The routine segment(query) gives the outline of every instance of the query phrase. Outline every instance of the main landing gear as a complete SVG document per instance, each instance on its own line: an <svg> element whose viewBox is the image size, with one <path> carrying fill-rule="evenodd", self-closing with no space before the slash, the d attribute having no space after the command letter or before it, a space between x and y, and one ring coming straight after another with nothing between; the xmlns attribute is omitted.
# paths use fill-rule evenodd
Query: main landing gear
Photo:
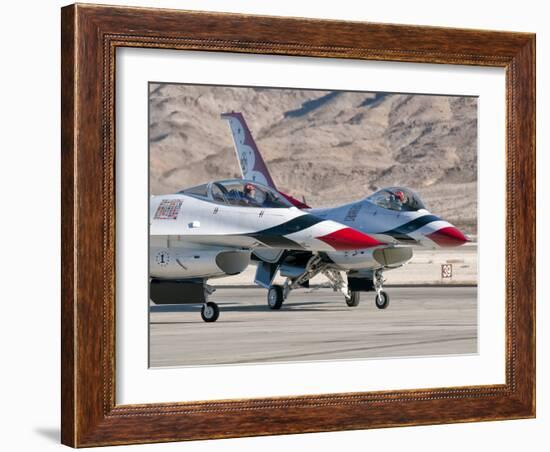
<svg viewBox="0 0 550 452"><path fill-rule="evenodd" d="M360 292L356 291L351 291L350 290L349 295L345 296L345 301L347 306L350 307L356 307L359 305L360 301Z"/></svg>
<svg viewBox="0 0 550 452"><path fill-rule="evenodd" d="M349 307L356 307L360 304L361 292L370 292L375 291L375 306L379 309L386 309L389 305L390 298L387 292L383 290L384 279L382 269L375 270L369 273L358 276L357 274L347 275L342 271L337 269L331 268L327 262L322 259L320 255L313 255L308 261L302 273L296 276L286 275L281 271L282 275L287 277L283 285L271 285L268 290L267 297L267 304L270 309L275 310L279 310L293 289L306 286L309 281L318 274L322 274L328 279L330 286L335 292L340 291L344 296L345 303Z"/></svg>
<svg viewBox="0 0 550 452"><path fill-rule="evenodd" d="M292 290L305 284L312 278L319 273L325 268L325 264L322 261L321 257L317 255L313 255L308 261L302 274L295 278L286 277L284 285L274 285L270 286L267 296L267 303L269 308L273 310L279 310L291 291Z"/></svg>
<svg viewBox="0 0 550 452"><path fill-rule="evenodd" d="M274 285L269 288L267 296L267 303L269 308L273 310L279 310L284 302L284 290L283 286L279 285Z"/></svg>
<svg viewBox="0 0 550 452"><path fill-rule="evenodd" d="M378 309L386 309L389 305L390 298L387 292L383 290L384 279L382 270L376 270L373 272L372 285L370 285L370 280L365 286L361 287L361 285L357 286L357 283L353 284L348 284L341 275L340 272L330 270L326 270L324 273L329 280L334 290L339 290L344 294L346 305L349 307L357 307L360 303L360 297L361 291L370 291L374 290L376 292L375 299L375 304Z"/></svg>
<svg viewBox="0 0 550 452"><path fill-rule="evenodd" d="M335 292L340 291L344 296L345 302L348 307L357 307L360 302L360 291L350 291L346 276L343 277L340 271L331 270L327 269L328 270L323 271L324 276L328 279L331 286Z"/></svg>

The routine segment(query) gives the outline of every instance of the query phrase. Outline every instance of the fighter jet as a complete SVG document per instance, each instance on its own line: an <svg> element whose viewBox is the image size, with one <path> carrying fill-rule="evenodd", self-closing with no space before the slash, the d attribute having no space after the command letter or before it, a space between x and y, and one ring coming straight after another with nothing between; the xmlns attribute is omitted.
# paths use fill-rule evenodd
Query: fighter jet
<svg viewBox="0 0 550 452"><path fill-rule="evenodd" d="M214 181L186 189L174 194L154 196L150 199L150 254L149 263L150 285L150 297L155 304L178 304L189 303L202 305L201 314L203 321L215 322L219 315L219 307L207 299L214 289L206 283L209 279L239 274L249 265L252 253L268 265L272 262L284 262L282 256L289 252L295 258L308 256L308 270L327 253L346 251L360 252L387 246L383 242L344 224L325 218L319 217L296 207L277 191L257 182L237 179ZM282 288L275 288L276 293L275 304L280 300Z"/></svg>
<svg viewBox="0 0 550 452"><path fill-rule="evenodd" d="M252 258L258 261L255 283L268 289L267 301L270 308L279 310L292 289L309 286L309 281L318 274L323 274L335 291L342 291L347 306L354 307L360 303L360 292L375 291L375 304L380 309L388 308L390 297L383 289L383 272L404 266L412 258L414 248L441 248L461 246L469 240L458 228L428 211L419 196L410 189L403 187L387 187L355 202L328 208L312 208L292 196L277 189L241 112L222 113L221 118L228 121L243 179L261 182L297 208L318 219L329 220L348 227L355 234L364 234L379 242L377 246L353 249L337 249L326 251L286 249L276 252L259 249L253 251ZM284 285L273 285L276 274L286 278Z"/></svg>

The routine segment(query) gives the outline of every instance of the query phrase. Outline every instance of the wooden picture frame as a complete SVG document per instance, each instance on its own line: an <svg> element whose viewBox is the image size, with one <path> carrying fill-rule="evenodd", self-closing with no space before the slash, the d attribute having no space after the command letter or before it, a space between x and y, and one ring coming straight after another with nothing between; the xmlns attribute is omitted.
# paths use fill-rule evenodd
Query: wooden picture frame
<svg viewBox="0 0 550 452"><path fill-rule="evenodd" d="M534 34L288 18L75 4L62 8L62 360L62 443L76 447L328 431L425 424L528 418L535 416L535 38ZM333 394L307 396L118 406L115 402L115 143L115 50L119 47L135 47L338 58L501 67L506 69L506 373L506 384L497 385Z"/></svg>

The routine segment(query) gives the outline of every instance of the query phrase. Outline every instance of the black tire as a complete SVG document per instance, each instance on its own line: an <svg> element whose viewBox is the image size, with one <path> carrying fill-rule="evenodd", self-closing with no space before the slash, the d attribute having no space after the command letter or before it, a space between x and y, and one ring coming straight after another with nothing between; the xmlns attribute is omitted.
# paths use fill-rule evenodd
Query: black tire
<svg viewBox="0 0 550 452"><path fill-rule="evenodd" d="M201 311L201 316L204 322L214 322L218 319L220 311L218 306L216 303L212 302L208 302L202 306Z"/></svg>
<svg viewBox="0 0 550 452"><path fill-rule="evenodd" d="M272 285L268 291L267 298L267 303L269 308L273 310L279 310L283 304L284 298L284 294L283 287L279 285Z"/></svg>
<svg viewBox="0 0 550 452"><path fill-rule="evenodd" d="M375 298L375 304L378 309L385 309L388 307L390 300L388 293L384 291L380 291L380 292L379 296L378 293Z"/></svg>
<svg viewBox="0 0 550 452"><path fill-rule="evenodd" d="M348 307L355 307L359 305L360 301L360 292L356 291L352 291L349 297L345 297L345 301Z"/></svg>

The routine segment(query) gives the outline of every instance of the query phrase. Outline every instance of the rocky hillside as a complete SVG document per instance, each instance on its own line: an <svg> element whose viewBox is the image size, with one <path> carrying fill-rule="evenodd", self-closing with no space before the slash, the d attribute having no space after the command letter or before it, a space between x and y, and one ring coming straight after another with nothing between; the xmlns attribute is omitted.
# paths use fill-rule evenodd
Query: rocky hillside
<svg viewBox="0 0 550 452"><path fill-rule="evenodd" d="M232 110L242 112L278 187L314 206L327 206L359 199L384 186L401 185L417 190L431 211L448 219L471 234L476 234L477 185L477 98L424 95L256 88L241 88L167 84L150 84L150 185L152 194L167 193L214 179L241 177L228 126L218 115Z"/></svg>

